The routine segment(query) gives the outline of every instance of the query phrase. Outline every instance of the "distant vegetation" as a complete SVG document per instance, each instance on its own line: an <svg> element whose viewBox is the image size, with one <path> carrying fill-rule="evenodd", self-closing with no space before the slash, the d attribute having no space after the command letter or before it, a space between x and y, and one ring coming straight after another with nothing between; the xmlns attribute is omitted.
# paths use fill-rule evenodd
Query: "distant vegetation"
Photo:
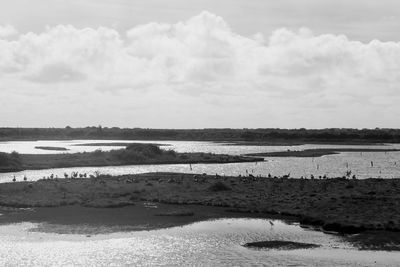
<svg viewBox="0 0 400 267"><path fill-rule="evenodd" d="M6 172L19 171L29 169L42 169L72 167L99 166L115 166L124 165L147 164L164 164L195 163L219 163L242 162L247 162L262 161L262 158L213 154L209 153L178 153L172 150L164 150L153 144L143 144L136 143L128 145L125 149L112 150L107 152L99 150L92 152L65 154L19 154L14 152L10 154L4 153L0 153L0 172Z"/></svg>
<svg viewBox="0 0 400 267"><path fill-rule="evenodd" d="M36 146L35 149L45 150L60 151L66 151L70 149L68 149L63 147L59 147L43 146Z"/></svg>
<svg viewBox="0 0 400 267"><path fill-rule="evenodd" d="M111 142L109 143L87 143L75 144L74 146L105 146L122 147L126 147L130 145L135 144L136 143L128 142ZM169 146L171 145L165 144L158 144L148 143L146 144L150 144L158 146Z"/></svg>
<svg viewBox="0 0 400 267"><path fill-rule="evenodd" d="M391 142L400 143L400 129L337 129L338 128L312 130L308 129L205 129L185 129L181 130L173 129L149 129L135 128L131 129L125 128L110 128L98 126L100 127L73 128L69 127L63 128L0 128L0 140L39 140L74 139L108 139L131 140L181 140L214 141L256 142L271 144L278 143L286 144L291 143L373 143Z"/></svg>
<svg viewBox="0 0 400 267"><path fill-rule="evenodd" d="M21 159L19 154L15 152L9 153L4 153L0 152L0 172L8 172L19 171L23 170L22 167Z"/></svg>

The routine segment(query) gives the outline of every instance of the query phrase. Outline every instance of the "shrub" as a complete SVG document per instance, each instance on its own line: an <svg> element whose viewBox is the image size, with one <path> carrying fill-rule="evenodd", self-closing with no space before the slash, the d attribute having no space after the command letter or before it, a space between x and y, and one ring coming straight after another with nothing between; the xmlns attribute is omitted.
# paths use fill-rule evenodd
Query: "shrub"
<svg viewBox="0 0 400 267"><path fill-rule="evenodd" d="M10 154L4 153L0 153L0 170L5 172L12 171L17 171L22 170L22 165L21 161L20 156L17 152L14 152Z"/></svg>
<svg viewBox="0 0 400 267"><path fill-rule="evenodd" d="M209 190L216 192L221 191L226 191L231 190L231 188L222 182L219 181L215 183L209 187Z"/></svg>

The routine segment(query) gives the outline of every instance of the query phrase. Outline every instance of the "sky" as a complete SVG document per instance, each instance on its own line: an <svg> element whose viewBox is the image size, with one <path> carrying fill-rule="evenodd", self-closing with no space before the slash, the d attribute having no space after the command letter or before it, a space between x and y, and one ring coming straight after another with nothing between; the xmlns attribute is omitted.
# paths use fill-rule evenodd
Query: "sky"
<svg viewBox="0 0 400 267"><path fill-rule="evenodd" d="M400 99L400 2L393 0L337 0L333 1L323 0L145 0L15 0L0 2L0 127L82 127L96 125L115 127L172 128L314 128L348 127L352 128L399 127Z"/></svg>

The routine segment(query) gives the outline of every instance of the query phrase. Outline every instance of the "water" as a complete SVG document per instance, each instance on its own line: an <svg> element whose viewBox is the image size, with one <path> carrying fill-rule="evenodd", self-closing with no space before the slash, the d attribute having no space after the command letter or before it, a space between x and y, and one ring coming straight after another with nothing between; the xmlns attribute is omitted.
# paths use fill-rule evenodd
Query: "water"
<svg viewBox="0 0 400 267"><path fill-rule="evenodd" d="M74 171L82 173L93 174L97 172L104 174L116 175L163 171L174 172L218 174L223 175L245 175L249 173L256 175L267 176L269 173L274 176L281 176L289 173L293 177L311 177L309 175L334 177L343 176L349 168L360 179L374 177L391 178L400 177L400 152L347 152L334 155L329 155L316 158L281 158L275 157L265 158L265 162L251 163L217 164L192 164L192 171L188 164L154 165L114 166L50 169L46 170L31 170L15 173L6 173L0 174L0 182L9 182L15 174L18 180L22 180L24 175L33 181L53 174L63 178L65 172L69 174ZM105 151L122 147L96 146L74 146L77 144L88 143L133 142L169 144L163 149L172 149L178 152L205 152L238 155L250 153L266 152L320 148L400 148L400 144L391 144L375 146L327 145L319 145L311 144L296 146L235 146L210 142L180 141L149 141L99 140L74 140L72 141L22 141L0 142L0 151L5 152L16 151L20 153L40 154L47 153L63 153L88 152L100 149ZM35 146L48 146L67 147L70 151L51 151L35 149ZM374 161L374 167L369 164Z"/></svg>
<svg viewBox="0 0 400 267"><path fill-rule="evenodd" d="M0 266L6 266L378 266L399 266L400 260L397 252L359 251L341 237L301 228L295 224L287 224L276 219L272 227L267 219L242 219L223 219L199 222L184 226L158 230L107 234L88 237L84 235L44 233L30 231L38 225L29 223L0 226ZM253 249L242 247L245 243L266 240L284 240L320 244L321 248L293 251Z"/></svg>
<svg viewBox="0 0 400 267"><path fill-rule="evenodd" d="M0 266L233 266L400 266L399 252L371 251L359 251L342 237L301 228L296 224L289 224L275 219L273 227L267 219L250 219L242 218L198 222L184 226L158 230L104 234L91 236L72 234L61 234L38 232L34 229L46 229L46 226L27 222L0 226ZM378 152L360 153L356 152L325 156L318 158L266 158L266 162L250 163L216 164L192 164L192 171L188 164L159 165L114 166L36 170L29 170L24 172L0 174L0 182L9 182L14 174L20 181L25 174L31 181L53 174L62 177L64 173L77 172L91 174L97 172L114 175L162 171L234 175L250 173L257 175L281 175L289 173L295 177L314 175L342 176L349 167L359 178L376 177L400 177L400 152L376 153ZM354 146L319 145L283 146L233 146L208 142L164 141L131 141L136 142L170 144L166 148L181 152L205 152L231 154L236 155L250 153L334 147L360 147ZM68 141L0 142L0 151L38 154L43 153L71 153L88 151L117 149L121 147L98 146L75 146L73 144L111 142L127 142L119 140L108 141L94 140L75 140ZM321 248L302 250L274 250L253 249L242 247L244 243L267 240L284 240L320 244ZM67 147L70 151L48 151L35 149L34 146L52 146ZM398 144L389 144L381 148L400 148ZM372 160L375 167L369 166ZM51 229L58 229L53 225ZM367 148L373 146L361 146Z"/></svg>
<svg viewBox="0 0 400 267"><path fill-rule="evenodd" d="M53 141L12 141L0 142L0 152L5 152L10 153L14 151L23 154L58 154L67 153L88 152L92 152L98 149L105 151L123 148L116 146L86 146L83 144L98 143L144 143L163 144L168 146L161 147L164 149L171 149L177 152L198 152L222 154L239 155L251 153L285 151L290 150L295 151L299 151L307 149L324 148L383 148L400 149L400 144L370 145L362 145L358 146L352 145L340 145L318 144L309 144L290 146L262 146L240 145L232 145L229 143L221 143L197 141L162 141L156 140L152 141L136 140L61 140ZM61 147L70 149L66 151L57 151L37 149L35 147L38 146Z"/></svg>

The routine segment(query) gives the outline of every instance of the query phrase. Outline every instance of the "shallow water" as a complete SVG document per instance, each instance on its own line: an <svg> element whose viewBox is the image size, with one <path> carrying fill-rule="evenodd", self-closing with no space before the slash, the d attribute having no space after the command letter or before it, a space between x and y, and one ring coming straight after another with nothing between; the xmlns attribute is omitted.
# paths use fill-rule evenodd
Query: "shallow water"
<svg viewBox="0 0 400 267"><path fill-rule="evenodd" d="M146 141L142 140L66 140L46 141L41 140L37 141L12 141L0 142L0 152L5 152L10 153L14 151L23 154L59 154L66 153L91 152L100 149L104 151L108 151L114 149L120 149L123 147L113 146L84 146L84 144L97 143L146 143L163 144L168 146L161 147L164 149L171 149L180 152L200 152L222 154L238 155L252 153L281 151L292 150L301 150L319 148L400 148L400 144L370 145L361 145L357 146L353 145L340 145L318 144L309 144L290 146L262 146L240 145L230 145L230 143L222 143L195 141L155 141L150 140ZM35 147L38 146L61 147L69 149L66 151L57 151L37 149Z"/></svg>
<svg viewBox="0 0 400 267"><path fill-rule="evenodd" d="M184 226L158 230L110 234L91 236L67 234L56 234L30 231L38 225L30 223L24 223L12 225L0 226L0 266L7 266L155 266L303 266L399 266L400 262L399 252L360 251L348 244L341 237L301 228L294 224L290 225L278 220L254 219L246 219L224 219L199 222ZM284 240L320 244L321 248L291 251L254 249L242 247L245 243L265 240ZM272 227L270 221L274 223Z"/></svg>
<svg viewBox="0 0 400 267"><path fill-rule="evenodd" d="M65 172L69 174L74 171L90 174L96 173L116 175L150 172L166 171L171 172L200 173L227 175L245 175L249 173L256 175L267 176L269 173L274 176L281 176L289 173L293 177L298 178L302 176L311 177L309 175L334 177L343 176L348 169L360 179L374 177L391 178L400 177L400 152L346 152L342 153L315 158L301 158L291 157L281 158L275 157L265 158L265 162L251 163L216 164L192 164L192 168L187 164L115 166L71 168L26 171L15 173L6 173L0 174L0 182L9 182L15 174L19 181L25 174L31 181L47 177L53 174L63 178ZM400 148L400 144L391 144L375 146L327 145L271 146L234 146L209 142L169 141L129 141L134 142L170 144L164 149L172 149L178 152L207 152L237 155L249 153L281 151L289 150L301 150L315 148L329 148L333 147L340 148L348 147L353 148ZM0 142L0 151L5 152L16 151L20 153L66 153L62 151L50 151L34 149L35 146L59 146L71 149L68 153L76 152L93 151L97 149L108 150L122 148L118 147L101 146L97 147L89 146L74 146L74 144L112 142L128 142L121 140L74 140L72 141L34 141ZM374 166L370 167L373 160Z"/></svg>

